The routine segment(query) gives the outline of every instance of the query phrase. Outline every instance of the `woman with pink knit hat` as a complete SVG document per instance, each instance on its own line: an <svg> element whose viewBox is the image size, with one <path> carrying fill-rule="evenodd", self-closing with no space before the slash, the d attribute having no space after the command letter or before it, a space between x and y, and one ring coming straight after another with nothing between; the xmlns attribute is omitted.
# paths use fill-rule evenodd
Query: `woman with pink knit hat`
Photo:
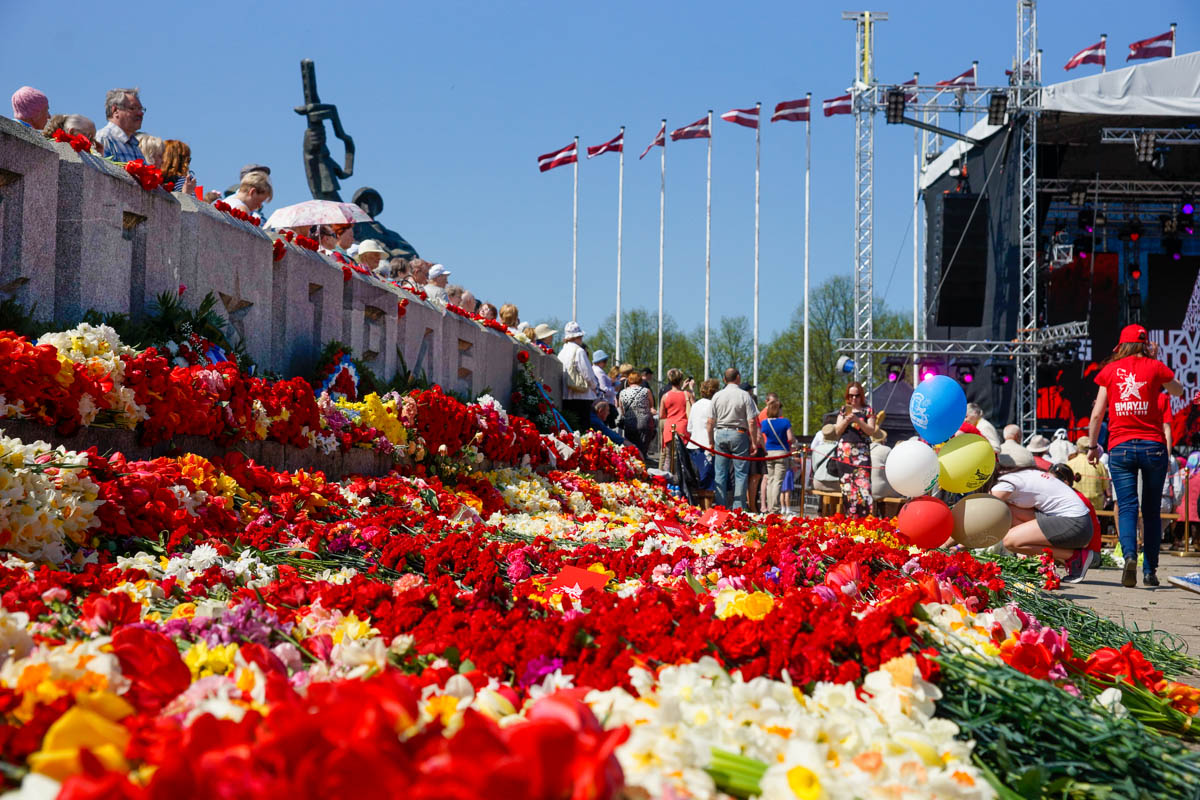
<svg viewBox="0 0 1200 800"><path fill-rule="evenodd" d="M50 117L48 98L44 93L30 86L22 86L13 93L11 100L14 118L19 122L35 130L40 131L45 127Z"/></svg>

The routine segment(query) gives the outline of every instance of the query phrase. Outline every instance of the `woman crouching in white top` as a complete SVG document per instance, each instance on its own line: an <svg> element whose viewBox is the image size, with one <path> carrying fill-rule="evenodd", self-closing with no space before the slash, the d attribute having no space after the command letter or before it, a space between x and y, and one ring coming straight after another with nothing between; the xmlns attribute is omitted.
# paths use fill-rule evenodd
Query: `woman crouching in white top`
<svg viewBox="0 0 1200 800"><path fill-rule="evenodd" d="M1020 468L1010 465L1012 460L1001 457L990 493L1007 503L1012 517L1011 527L1002 542L1006 548L1019 554L1036 556L1049 548L1055 561L1064 562L1071 571L1082 565L1083 572L1090 563L1078 565L1072 562L1083 560L1091 561L1091 551L1087 549L1094 531L1088 509L1073 489L1051 474L1035 468Z"/></svg>

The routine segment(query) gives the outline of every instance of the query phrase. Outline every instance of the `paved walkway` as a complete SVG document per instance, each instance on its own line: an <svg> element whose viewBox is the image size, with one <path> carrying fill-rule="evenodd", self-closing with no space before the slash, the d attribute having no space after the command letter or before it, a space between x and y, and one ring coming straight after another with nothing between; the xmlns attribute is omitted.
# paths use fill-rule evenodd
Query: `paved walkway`
<svg viewBox="0 0 1200 800"><path fill-rule="evenodd" d="M1155 589L1139 585L1134 588L1126 588L1120 585L1121 569L1091 569L1084 583L1076 585L1063 583L1060 594L1132 629L1155 629L1168 632L1185 641L1188 654L1200 657L1200 594L1177 588L1167 582L1167 577L1200 571L1200 557L1182 558L1164 555L1160 559L1158 575L1163 584ZM1200 674L1187 677L1184 682L1200 687Z"/></svg>

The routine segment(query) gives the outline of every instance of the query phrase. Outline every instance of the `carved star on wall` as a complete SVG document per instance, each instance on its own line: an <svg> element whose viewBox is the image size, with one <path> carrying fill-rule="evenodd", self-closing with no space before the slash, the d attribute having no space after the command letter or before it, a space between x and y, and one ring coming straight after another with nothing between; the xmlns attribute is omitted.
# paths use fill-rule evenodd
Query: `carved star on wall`
<svg viewBox="0 0 1200 800"><path fill-rule="evenodd" d="M240 275L235 273L234 278L233 295L218 291L218 295L225 309L227 320L237 333L241 341L245 343L245 318L249 310L254 304L243 296L240 285Z"/></svg>

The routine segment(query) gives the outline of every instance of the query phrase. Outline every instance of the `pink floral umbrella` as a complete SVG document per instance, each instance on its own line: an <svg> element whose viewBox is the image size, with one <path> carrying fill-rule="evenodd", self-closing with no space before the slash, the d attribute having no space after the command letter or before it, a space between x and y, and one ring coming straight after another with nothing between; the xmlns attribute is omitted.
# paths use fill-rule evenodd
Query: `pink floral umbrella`
<svg viewBox="0 0 1200 800"><path fill-rule="evenodd" d="M325 200L309 200L280 208L273 212L265 224L267 228L278 229L317 225L332 225L351 224L361 222L371 222L372 218L356 205L351 203Z"/></svg>

